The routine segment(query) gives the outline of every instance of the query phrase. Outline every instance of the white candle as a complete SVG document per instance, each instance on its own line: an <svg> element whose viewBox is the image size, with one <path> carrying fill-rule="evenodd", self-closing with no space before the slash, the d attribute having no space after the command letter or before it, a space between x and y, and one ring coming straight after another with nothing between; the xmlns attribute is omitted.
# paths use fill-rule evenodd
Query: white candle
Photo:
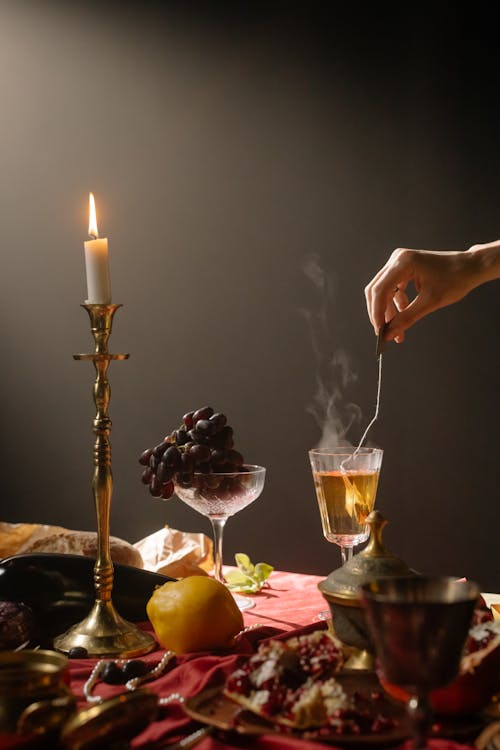
<svg viewBox="0 0 500 750"><path fill-rule="evenodd" d="M87 284L87 298L86 302L90 304L111 304L111 289L109 267L108 246L108 242L107 238L99 238L98 233L94 196L91 192L89 195L89 223L88 234L92 239L84 242L86 272Z"/></svg>

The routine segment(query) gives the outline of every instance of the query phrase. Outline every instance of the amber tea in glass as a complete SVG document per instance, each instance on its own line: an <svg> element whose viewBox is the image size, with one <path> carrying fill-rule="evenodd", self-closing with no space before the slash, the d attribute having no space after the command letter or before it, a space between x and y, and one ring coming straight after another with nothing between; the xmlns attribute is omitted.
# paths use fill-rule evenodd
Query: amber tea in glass
<svg viewBox="0 0 500 750"><path fill-rule="evenodd" d="M342 553L342 564L352 557L353 547L367 540L369 532L366 522L367 517L374 507L383 452L376 448L341 448L311 450L309 454L324 536L327 540L340 546Z"/></svg>

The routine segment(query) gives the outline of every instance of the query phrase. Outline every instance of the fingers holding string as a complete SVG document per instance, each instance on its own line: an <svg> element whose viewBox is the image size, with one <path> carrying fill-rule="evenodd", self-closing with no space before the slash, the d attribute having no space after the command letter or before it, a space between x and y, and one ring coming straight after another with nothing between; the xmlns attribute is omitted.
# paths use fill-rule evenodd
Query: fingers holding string
<svg viewBox="0 0 500 750"><path fill-rule="evenodd" d="M403 343L405 336L403 330L394 335L391 331L389 325L408 304L408 298L405 292L397 288L393 290L394 295L391 301L386 308L385 318L385 322L382 328L382 335L384 342L392 339L397 343Z"/></svg>
<svg viewBox="0 0 500 750"><path fill-rule="evenodd" d="M365 288L365 297L368 313L371 323L377 335L380 328L380 323L375 316L375 302L377 294L378 294L377 285L379 281L387 272L387 264L379 270Z"/></svg>
<svg viewBox="0 0 500 750"><path fill-rule="evenodd" d="M387 322L397 317L398 313L409 305L409 299L406 292L407 285L414 277L414 265L411 261L412 252L404 249L397 249L392 254L388 261L377 273L365 289L366 304L371 322L377 335L381 328ZM391 337L383 335L387 339Z"/></svg>
<svg viewBox="0 0 500 750"><path fill-rule="evenodd" d="M408 299L406 291L408 284L414 279L413 266L405 261L406 256L400 253L390 260L389 262L375 278L372 284L371 297L373 316L376 322L380 324L382 314L389 301L396 299L398 305L408 305Z"/></svg>
<svg viewBox="0 0 500 750"><path fill-rule="evenodd" d="M404 306L391 320L387 326L385 334L388 339L394 339L397 343L401 343L404 339L405 335L405 331L430 312L437 309L435 305L431 305L427 294L420 291L413 300Z"/></svg>
<svg viewBox="0 0 500 750"><path fill-rule="evenodd" d="M391 320L398 314L399 310L407 306L408 302L408 298L405 291L408 280L402 279L398 282L396 281L397 277L394 273L383 275L373 283L370 300L371 308L371 320L377 334L383 325Z"/></svg>
<svg viewBox="0 0 500 750"><path fill-rule="evenodd" d="M384 316L384 322L383 327L385 328L390 321L398 314L398 309L394 296L387 304Z"/></svg>
<svg viewBox="0 0 500 750"><path fill-rule="evenodd" d="M393 291L393 300L397 313L402 311L407 308L410 302L408 296L404 287L397 286Z"/></svg>

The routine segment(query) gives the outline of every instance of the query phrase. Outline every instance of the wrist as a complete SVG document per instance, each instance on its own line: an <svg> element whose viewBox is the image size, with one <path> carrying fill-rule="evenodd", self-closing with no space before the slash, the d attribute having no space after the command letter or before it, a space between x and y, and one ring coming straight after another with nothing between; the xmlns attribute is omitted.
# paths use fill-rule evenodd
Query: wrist
<svg viewBox="0 0 500 750"><path fill-rule="evenodd" d="M477 286L488 281L500 278L500 241L496 241L491 243L474 245L464 252L468 259L469 270L473 281L473 286Z"/></svg>

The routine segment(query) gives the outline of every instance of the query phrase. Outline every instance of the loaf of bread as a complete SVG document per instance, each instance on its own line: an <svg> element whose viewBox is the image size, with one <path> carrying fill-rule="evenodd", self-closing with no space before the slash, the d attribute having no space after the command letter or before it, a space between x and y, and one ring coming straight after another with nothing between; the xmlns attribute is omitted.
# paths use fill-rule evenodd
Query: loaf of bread
<svg viewBox="0 0 500 750"><path fill-rule="evenodd" d="M95 558L97 553L97 532L67 531L61 533L57 533L38 540L23 549L23 553L58 553L83 555ZM143 564L142 556L131 544L117 537L110 536L110 552L112 561L137 567L142 568Z"/></svg>
<svg viewBox="0 0 500 750"><path fill-rule="evenodd" d="M61 531L62 529L55 527L44 526L39 524L0 522L0 559L6 558L16 554L28 543L34 539L39 538L40 530L43 536L44 529L48 534L50 529Z"/></svg>
<svg viewBox="0 0 500 750"><path fill-rule="evenodd" d="M97 532L75 531L59 527L34 524L10 524L5 522L0 524L0 559L17 554L40 553L51 553L84 555L95 558L97 551ZM110 536L110 552L112 561L140 568L143 568L143 560L139 551L131 544L117 537Z"/></svg>

